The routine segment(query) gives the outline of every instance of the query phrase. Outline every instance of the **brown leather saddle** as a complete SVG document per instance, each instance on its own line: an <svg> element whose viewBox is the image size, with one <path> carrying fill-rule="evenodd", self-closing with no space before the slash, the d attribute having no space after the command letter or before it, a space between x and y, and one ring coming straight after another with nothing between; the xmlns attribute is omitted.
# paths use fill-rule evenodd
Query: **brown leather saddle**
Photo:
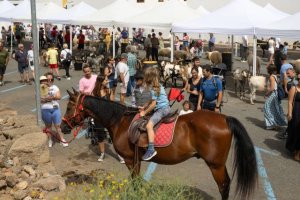
<svg viewBox="0 0 300 200"><path fill-rule="evenodd" d="M128 133L129 139L130 142L140 147L147 147L148 145L148 140L146 126L151 116L152 115L148 116L145 116L143 119L142 117L136 120L130 125ZM178 116L178 110L176 110L160 120L154 127L154 132L156 132L156 131L162 123L165 123L166 124L174 122Z"/></svg>

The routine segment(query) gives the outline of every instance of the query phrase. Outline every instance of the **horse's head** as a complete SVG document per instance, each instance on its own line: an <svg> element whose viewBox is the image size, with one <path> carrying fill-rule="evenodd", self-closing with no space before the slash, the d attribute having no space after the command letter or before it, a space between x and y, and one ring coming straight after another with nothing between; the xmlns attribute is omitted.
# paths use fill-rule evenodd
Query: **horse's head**
<svg viewBox="0 0 300 200"><path fill-rule="evenodd" d="M83 101L85 97L86 96L81 94L73 88L73 93L67 90L67 91L69 95L69 100L65 114L62 120L61 127L62 132L66 133L73 129L75 127L83 123L84 120L86 115L84 110L83 107Z"/></svg>

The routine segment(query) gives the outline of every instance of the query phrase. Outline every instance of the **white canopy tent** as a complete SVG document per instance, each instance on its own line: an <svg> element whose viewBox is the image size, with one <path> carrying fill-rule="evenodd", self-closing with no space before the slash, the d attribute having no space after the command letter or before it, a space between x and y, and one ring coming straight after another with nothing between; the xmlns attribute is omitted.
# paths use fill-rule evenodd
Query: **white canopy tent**
<svg viewBox="0 0 300 200"><path fill-rule="evenodd" d="M172 23L185 20L197 18L201 16L202 15L198 13L193 9L189 7L185 4L184 3L177 0L173 0L173 1L164 2L162 5L156 6L144 12L127 18L123 17L123 18L118 20L116 24L118 25L131 26L135 26L149 28L167 28L171 29Z"/></svg>
<svg viewBox="0 0 300 200"><path fill-rule="evenodd" d="M25 0L18 5L11 9L6 11L7 12L0 13L0 20L4 21L15 22L19 21L24 22L30 22L31 20L31 14L30 1L29 0Z"/></svg>
<svg viewBox="0 0 300 200"><path fill-rule="evenodd" d="M178 23L174 23L172 27L173 32L180 32L203 33L216 33L221 34L244 35L253 35L253 65L256 66L256 28L263 25L282 19L282 16L276 15L276 13L267 10L261 7L249 0L234 0L223 7L213 12L200 18ZM256 75L256 69L257 68L253 67L253 75Z"/></svg>
<svg viewBox="0 0 300 200"><path fill-rule="evenodd" d="M61 24L68 23L70 22L70 18L66 10L63 8L52 2L49 2L48 4L41 8L37 10L37 21L40 23L57 23Z"/></svg>
<svg viewBox="0 0 300 200"><path fill-rule="evenodd" d="M197 12L201 15L206 15L210 13L210 11L209 11L204 7L201 5L199 5L197 9L196 7L196 12Z"/></svg>
<svg viewBox="0 0 300 200"><path fill-rule="evenodd" d="M68 13L70 19L73 20L73 19L75 20L79 18L80 17L82 17L88 15L92 13L94 13L98 10L97 9L88 4L84 2L80 2L80 3L69 9L67 9L67 13Z"/></svg>
<svg viewBox="0 0 300 200"><path fill-rule="evenodd" d="M123 0L118 0L114 2L101 9L89 14L82 16L74 17L72 20L72 24L83 24L98 25L108 27L112 27L113 25L113 21L116 21L120 19L120 18L124 18L143 12L138 5L127 2L129 1ZM121 10L124 12L119 13L117 12Z"/></svg>
<svg viewBox="0 0 300 200"><path fill-rule="evenodd" d="M256 29L257 35L279 37L284 37L288 38L299 39L300 37L300 26L299 22L300 16L300 12L285 18L260 27Z"/></svg>
<svg viewBox="0 0 300 200"><path fill-rule="evenodd" d="M15 8L15 6L7 0L4 0L0 2L0 13L2 13L11 9Z"/></svg>
<svg viewBox="0 0 300 200"><path fill-rule="evenodd" d="M290 14L284 12L274 7L272 4L269 3L263 8L270 11L276 14L277 15L282 17L283 18L290 16Z"/></svg>
<svg viewBox="0 0 300 200"><path fill-rule="evenodd" d="M221 34L247 35L251 35L255 34L255 28L261 25L270 23L283 18L279 16L272 12L264 9L256 4L249 0L233 0L233 1L211 13L202 17L188 21L174 23L172 28L173 32L207 33L211 32Z"/></svg>

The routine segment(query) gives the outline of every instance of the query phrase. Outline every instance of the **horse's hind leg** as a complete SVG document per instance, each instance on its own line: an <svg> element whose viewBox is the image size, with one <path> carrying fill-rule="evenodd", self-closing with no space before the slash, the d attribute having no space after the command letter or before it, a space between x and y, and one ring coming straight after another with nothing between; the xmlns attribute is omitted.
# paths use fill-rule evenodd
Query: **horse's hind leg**
<svg viewBox="0 0 300 200"><path fill-rule="evenodd" d="M222 200L227 200L229 196L230 186L230 179L228 174L227 169L225 165L223 166L216 166L213 164L208 164L208 165L217 184L218 185L219 191L222 197Z"/></svg>

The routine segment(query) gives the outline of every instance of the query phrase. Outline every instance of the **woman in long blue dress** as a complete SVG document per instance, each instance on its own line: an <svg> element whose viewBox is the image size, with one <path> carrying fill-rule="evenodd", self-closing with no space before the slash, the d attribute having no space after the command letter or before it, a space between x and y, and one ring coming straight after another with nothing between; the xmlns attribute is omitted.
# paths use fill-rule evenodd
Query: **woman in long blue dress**
<svg viewBox="0 0 300 200"><path fill-rule="evenodd" d="M285 117L281 103L278 99L278 94L277 90L279 81L277 79L276 73L277 71L276 66L272 64L270 64L267 68L268 72L270 76L269 78L268 89L265 96L266 96L266 100L264 106L264 116L266 128L267 129L269 130L278 128L286 125Z"/></svg>

